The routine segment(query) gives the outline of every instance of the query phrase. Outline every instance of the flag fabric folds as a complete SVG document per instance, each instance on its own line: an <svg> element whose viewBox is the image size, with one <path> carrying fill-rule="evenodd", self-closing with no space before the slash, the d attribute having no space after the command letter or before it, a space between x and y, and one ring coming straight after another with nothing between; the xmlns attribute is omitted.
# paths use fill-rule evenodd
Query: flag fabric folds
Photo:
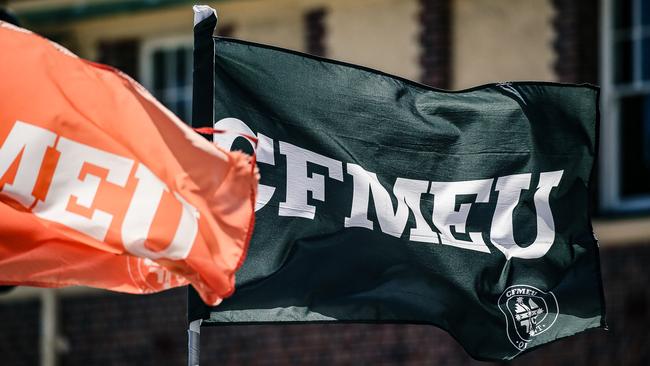
<svg viewBox="0 0 650 366"><path fill-rule="evenodd" d="M82 285L132 293L148 293L191 283L206 303L216 305L233 291L235 271L242 262L253 225L257 176L247 155L220 150L193 131L159 103L138 84L117 70L81 59L61 47L23 29L0 22L0 153L0 284L52 287Z"/></svg>
<svg viewBox="0 0 650 366"><path fill-rule="evenodd" d="M213 37L217 16L208 12L195 27L195 122L214 121L214 127L257 136L256 152L261 176L256 207L256 225L246 260L237 275L237 292L217 307L204 306L192 293L189 298L189 320L203 319L203 325L308 322L379 322L432 324L447 330L474 358L494 360L509 359L542 344L605 324L598 247L592 231L588 207L590 179L597 149L598 89L594 87L535 82L490 84L458 92L443 91L366 68L240 40ZM253 149L247 140L227 135L214 135L219 144L236 149Z"/></svg>

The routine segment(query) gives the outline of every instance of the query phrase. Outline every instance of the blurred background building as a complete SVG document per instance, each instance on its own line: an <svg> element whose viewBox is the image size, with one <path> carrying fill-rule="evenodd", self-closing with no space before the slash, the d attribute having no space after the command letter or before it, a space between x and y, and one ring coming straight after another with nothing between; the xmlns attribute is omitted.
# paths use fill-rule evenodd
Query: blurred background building
<svg viewBox="0 0 650 366"><path fill-rule="evenodd" d="M604 282L608 309L609 331L596 330L546 346L513 362L517 365L650 365L650 126L650 0L233 0L205 1L219 11L218 34L284 47L367 66L441 88L460 89L490 82L528 79L601 85L601 154L593 200L594 228L600 240ZM184 364L186 351L185 289L178 289L152 296L132 296L81 288L54 290L19 288L0 296L0 365L44 365L54 360L61 365L151 365ZM19 0L1 2L24 26L65 46L82 57L113 65L133 76L183 119L191 120L192 0ZM382 365L409 364L466 365L479 363L468 358L452 338L435 327L416 325L311 325L228 326L202 329L202 362L207 365L363 364Z"/></svg>

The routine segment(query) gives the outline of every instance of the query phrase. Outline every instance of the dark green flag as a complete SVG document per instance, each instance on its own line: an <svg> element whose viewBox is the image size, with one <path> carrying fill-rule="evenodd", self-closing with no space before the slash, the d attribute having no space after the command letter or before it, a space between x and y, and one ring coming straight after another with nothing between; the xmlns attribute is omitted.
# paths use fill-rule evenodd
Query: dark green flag
<svg viewBox="0 0 650 366"><path fill-rule="evenodd" d="M195 25L194 126L206 125L235 133L216 134L214 140L226 148L252 150L252 143L237 134L257 136L256 152L261 178L257 201L256 224L246 260L238 272L235 294L216 307L207 307L191 292L189 302L189 320L204 318L204 325L274 322L376 322L433 324L448 331L474 358L495 360L512 358L539 345L605 324L598 250L589 217L589 183L597 149L598 89L594 87L533 82L491 84L457 92L443 91L374 70L268 46L212 36L217 16L211 15Z"/></svg>

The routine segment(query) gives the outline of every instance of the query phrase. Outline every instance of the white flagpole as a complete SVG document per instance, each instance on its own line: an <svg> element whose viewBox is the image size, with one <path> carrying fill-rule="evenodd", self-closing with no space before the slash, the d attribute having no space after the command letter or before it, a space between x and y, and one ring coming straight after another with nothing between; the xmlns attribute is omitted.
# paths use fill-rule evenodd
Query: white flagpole
<svg viewBox="0 0 650 366"><path fill-rule="evenodd" d="M188 366L198 366L200 358L200 329L202 318L194 321L190 322L188 330Z"/></svg>
<svg viewBox="0 0 650 366"><path fill-rule="evenodd" d="M56 290L52 289L43 289L41 292L41 323L40 346L40 366L55 366L57 362L56 352L57 334L57 315L58 315Z"/></svg>

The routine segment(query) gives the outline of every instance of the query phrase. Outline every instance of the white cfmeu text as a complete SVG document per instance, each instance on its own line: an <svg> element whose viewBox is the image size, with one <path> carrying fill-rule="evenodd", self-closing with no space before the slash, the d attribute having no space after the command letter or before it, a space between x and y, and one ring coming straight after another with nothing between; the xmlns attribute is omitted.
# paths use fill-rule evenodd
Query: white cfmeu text
<svg viewBox="0 0 650 366"><path fill-rule="evenodd" d="M345 163L283 141L278 141L279 153L286 158L286 196L278 198L278 216L314 219L317 211L314 201L325 202L326 184L331 181L343 182L347 174L352 180L349 215L343 219L344 227L377 230L394 237L405 237L411 241L445 245L485 253L491 252L482 232L467 231L466 226L470 212L474 205L488 203L492 192L496 192L497 197L490 230L487 236L491 245L503 253L507 259L514 258L532 259L545 256L555 240L555 227L549 201L551 191L559 185L563 174L563 170L539 172L537 187L531 187L533 173L527 173L467 181L441 182L396 177L391 191L381 184L376 172L371 172L354 163ZM255 133L243 121L233 118L225 118L215 123L214 129L229 131L213 135L213 140L225 149L230 149L238 136L257 136L258 143L255 149L258 163L275 166L275 149L273 139L261 133ZM523 190L535 189L534 200L537 235L533 242L525 246L517 244L514 237L513 216ZM275 194L277 188L264 184L259 184L256 211L266 206ZM433 211L429 213L430 225L422 212L421 203L427 197L433 201ZM458 196L475 196L473 203L457 203ZM371 220L368 214L371 198L375 209L375 221ZM325 174L309 171L308 165L320 167L319 171ZM414 226L407 228L410 216L414 218Z"/></svg>
<svg viewBox="0 0 650 366"><path fill-rule="evenodd" d="M172 192L147 166L128 158L59 135L48 129L17 120L0 148L0 194L10 198L42 219L57 223L65 227L87 235L101 242L107 241L108 233L114 222L120 223L115 238L130 253L152 259L164 258L178 260L187 258L198 233L198 211L176 192ZM107 185L112 186L117 195L128 195L124 200L129 203L122 210L115 208L110 209L97 202L97 195L101 188ZM176 225L175 234L168 240L159 236L151 239L150 232L155 219L167 225ZM160 212L159 206L165 194L176 202L166 206L181 212ZM152 240L159 241L165 239L165 243L153 245L161 250L152 250L145 243ZM45 185L47 189L39 199L34 191ZM48 153L57 157L45 162ZM130 181L136 181L134 185L126 185ZM135 185L134 190L126 188Z"/></svg>

